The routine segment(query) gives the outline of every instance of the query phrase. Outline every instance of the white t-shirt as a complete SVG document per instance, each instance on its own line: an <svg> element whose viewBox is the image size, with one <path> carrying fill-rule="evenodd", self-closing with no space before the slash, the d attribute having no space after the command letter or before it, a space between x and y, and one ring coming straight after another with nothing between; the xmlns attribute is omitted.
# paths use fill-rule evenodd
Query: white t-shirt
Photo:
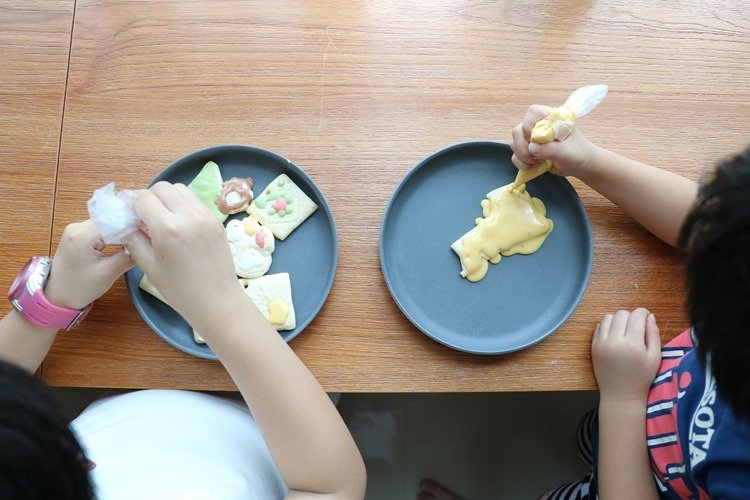
<svg viewBox="0 0 750 500"><path fill-rule="evenodd" d="M91 475L98 499L179 499L183 500L224 499L268 499L283 498L287 491L258 427L247 408L226 400L195 392L168 390L149 390L130 393L98 401L87 408L71 425L87 456L95 465Z"/></svg>

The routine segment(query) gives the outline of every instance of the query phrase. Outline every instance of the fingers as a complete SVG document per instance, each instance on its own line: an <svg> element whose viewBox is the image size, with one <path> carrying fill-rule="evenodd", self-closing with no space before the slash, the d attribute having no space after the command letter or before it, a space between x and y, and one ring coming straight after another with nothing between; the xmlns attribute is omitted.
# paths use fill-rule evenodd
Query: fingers
<svg viewBox="0 0 750 500"><path fill-rule="evenodd" d="M201 201L194 192L192 192L186 185L179 183L174 185L175 190L183 197L186 202L192 209L210 213L205 205Z"/></svg>
<svg viewBox="0 0 750 500"><path fill-rule="evenodd" d="M103 270L104 273L113 281L118 277L133 267L135 263L130 252L126 249L123 249L118 252L102 259L99 265Z"/></svg>
<svg viewBox="0 0 750 500"><path fill-rule="evenodd" d="M592 342L591 344L592 348L596 345L600 335L601 327L601 323L599 323L596 327L592 336Z"/></svg>
<svg viewBox="0 0 750 500"><path fill-rule="evenodd" d="M152 268L153 270L155 259L154 254L150 239L146 234L141 231L137 231L128 237L128 241L124 245L126 249L130 254L129 258L133 259L147 274Z"/></svg>
<svg viewBox="0 0 750 500"><path fill-rule="evenodd" d="M529 155L537 162L543 159L547 159L554 160L560 157L563 149L565 146L561 141L553 141L551 142L542 144L534 143L530 143L528 146Z"/></svg>
<svg viewBox="0 0 750 500"><path fill-rule="evenodd" d="M535 124L540 120L549 116L551 107L542 105L532 105L527 110L522 123L522 132L527 142L530 141L531 132Z"/></svg>
<svg viewBox="0 0 750 500"><path fill-rule="evenodd" d="M184 194L179 191L173 184L163 181L157 183L149 189L153 193L154 193L168 210L176 214L183 212L191 206L190 203Z"/></svg>
<svg viewBox="0 0 750 500"><path fill-rule="evenodd" d="M646 320L650 313L646 308L639 308L630 313L629 315L624 335L628 337L632 337L634 340L638 340L644 343Z"/></svg>
<svg viewBox="0 0 750 500"><path fill-rule="evenodd" d="M68 246L76 246L79 248L91 247L95 250L100 251L104 246L101 237L93 221L87 219L86 221L68 224L65 229L61 238L61 242Z"/></svg>
<svg viewBox="0 0 750 500"><path fill-rule="evenodd" d="M604 340L608 337L614 317L612 314L606 314L600 323L599 340Z"/></svg>
<svg viewBox="0 0 750 500"><path fill-rule="evenodd" d="M537 164L539 160L533 157L529 152L529 141L525 138L521 129L521 125L519 124L512 129L512 141L511 148L513 151L516 158L520 164L514 161L517 167L521 168L529 168Z"/></svg>
<svg viewBox="0 0 750 500"><path fill-rule="evenodd" d="M143 222L151 233L157 231L165 225L171 213L167 208L159 197L153 192L149 190L138 190L136 194L133 204L135 210L138 216Z"/></svg>
<svg viewBox="0 0 750 500"><path fill-rule="evenodd" d="M646 347L650 354L660 354L661 344L660 331L656 323L655 317L653 314L649 314L646 320L645 335Z"/></svg>
<svg viewBox="0 0 750 500"><path fill-rule="evenodd" d="M621 337L625 335L628 320L630 313L624 310L620 310L615 313L613 317L612 322L610 329L610 335L615 335Z"/></svg>

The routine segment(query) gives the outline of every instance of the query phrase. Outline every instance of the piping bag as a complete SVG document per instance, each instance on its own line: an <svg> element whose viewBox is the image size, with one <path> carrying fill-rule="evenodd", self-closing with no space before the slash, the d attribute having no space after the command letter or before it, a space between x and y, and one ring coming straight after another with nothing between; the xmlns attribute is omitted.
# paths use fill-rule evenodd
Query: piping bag
<svg viewBox="0 0 750 500"><path fill-rule="evenodd" d="M574 128L576 119L590 112L603 100L607 93L609 87L601 85L587 85L574 91L561 107L552 107L549 117L537 121L532 130L530 140L538 144L548 143L554 140L561 141L567 138ZM515 189L522 186L527 182L550 170L553 166L553 162L549 160L544 160L531 169L519 170L511 189Z"/></svg>
<svg viewBox="0 0 750 500"><path fill-rule="evenodd" d="M131 234L143 228L143 223L133 207L134 191L128 190L115 191L115 183L110 183L95 191L87 204L89 215L100 233L102 240L105 244L123 244Z"/></svg>

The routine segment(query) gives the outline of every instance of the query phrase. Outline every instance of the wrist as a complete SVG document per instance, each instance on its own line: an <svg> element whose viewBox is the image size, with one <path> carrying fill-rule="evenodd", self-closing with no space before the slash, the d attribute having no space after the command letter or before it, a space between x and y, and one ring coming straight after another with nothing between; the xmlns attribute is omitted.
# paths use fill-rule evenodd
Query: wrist
<svg viewBox="0 0 750 500"><path fill-rule="evenodd" d="M600 391L600 397L599 408L603 407L615 411L634 411L636 410L642 412L645 408L647 404L647 392L642 395L634 394L616 394L608 393L605 391Z"/></svg>
<svg viewBox="0 0 750 500"><path fill-rule="evenodd" d="M210 338L213 332L222 328L226 323L228 318L234 318L248 307L249 298L237 281L237 287L226 291L226 293L212 296L210 300L205 300L193 307L188 308L188 312L182 315L189 324L200 333L203 338Z"/></svg>
<svg viewBox="0 0 750 500"><path fill-rule="evenodd" d="M33 333L41 333L55 336L60 329L54 328L47 328L36 325L23 316L19 311L12 307L8 314L8 316L14 324L14 329L24 329L24 331L30 331Z"/></svg>
<svg viewBox="0 0 750 500"><path fill-rule="evenodd" d="M66 288L61 282L55 279L51 270L50 276L44 288L44 295L49 302L54 305L60 307L72 309L82 309L87 306L90 302L84 302L72 296Z"/></svg>
<svg viewBox="0 0 750 500"><path fill-rule="evenodd" d="M587 184L590 178L595 175L603 161L602 158L603 154L606 150L590 142L585 138L587 145L579 163L571 175L577 178Z"/></svg>

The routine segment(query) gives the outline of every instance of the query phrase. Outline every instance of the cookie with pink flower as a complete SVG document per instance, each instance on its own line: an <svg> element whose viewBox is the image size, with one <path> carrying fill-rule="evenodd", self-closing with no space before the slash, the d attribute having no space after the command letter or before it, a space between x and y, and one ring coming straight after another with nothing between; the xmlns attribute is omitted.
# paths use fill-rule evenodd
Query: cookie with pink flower
<svg viewBox="0 0 750 500"><path fill-rule="evenodd" d="M247 213L256 217L264 227L270 228L276 238L283 241L289 234L306 220L318 207L285 173L275 179L257 196L247 209Z"/></svg>

